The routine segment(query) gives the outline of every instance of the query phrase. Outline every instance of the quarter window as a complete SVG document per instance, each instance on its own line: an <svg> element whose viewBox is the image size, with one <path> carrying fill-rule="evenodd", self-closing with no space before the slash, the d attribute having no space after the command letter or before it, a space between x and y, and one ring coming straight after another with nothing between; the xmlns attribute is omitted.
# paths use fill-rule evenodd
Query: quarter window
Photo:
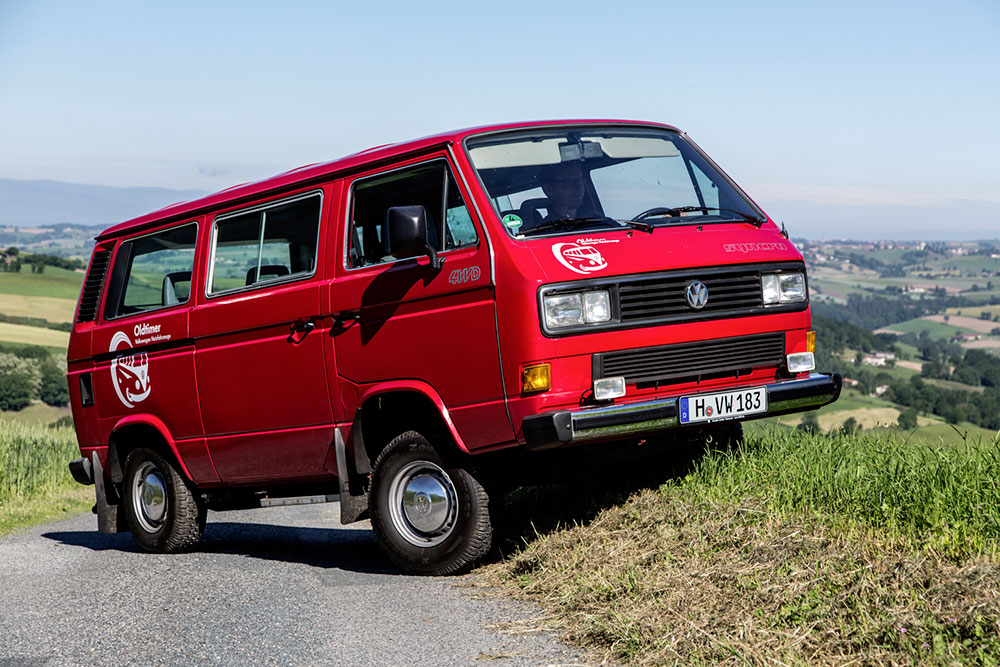
<svg viewBox="0 0 1000 667"><path fill-rule="evenodd" d="M106 319L187 303L189 298L197 232L197 224L190 224L181 227L123 242L118 250L112 276L112 292L109 296L105 311Z"/></svg>
<svg viewBox="0 0 1000 667"><path fill-rule="evenodd" d="M208 293L215 294L311 274L315 268L321 197L317 194L221 218L216 221L213 243L213 254Z"/></svg>
<svg viewBox="0 0 1000 667"><path fill-rule="evenodd" d="M356 267L403 259L389 255L382 237L382 225L389 207L423 205L428 213L428 243L440 252L476 243L477 236L472 219L453 175L444 162L438 161L361 180L354 185L349 238L349 267Z"/></svg>

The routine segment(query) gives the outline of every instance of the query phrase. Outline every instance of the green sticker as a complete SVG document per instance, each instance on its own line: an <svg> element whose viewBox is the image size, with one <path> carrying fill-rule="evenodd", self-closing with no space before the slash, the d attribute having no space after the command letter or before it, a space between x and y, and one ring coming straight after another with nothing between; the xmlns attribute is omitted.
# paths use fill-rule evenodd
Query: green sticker
<svg viewBox="0 0 1000 667"><path fill-rule="evenodd" d="M515 231L519 229L523 225L523 221L518 215L514 214L506 214L502 219L503 224L508 228Z"/></svg>

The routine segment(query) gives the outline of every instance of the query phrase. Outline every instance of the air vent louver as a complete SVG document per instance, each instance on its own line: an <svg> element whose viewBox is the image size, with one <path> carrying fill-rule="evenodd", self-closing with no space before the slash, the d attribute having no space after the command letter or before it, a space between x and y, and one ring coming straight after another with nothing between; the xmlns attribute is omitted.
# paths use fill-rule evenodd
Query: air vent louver
<svg viewBox="0 0 1000 667"><path fill-rule="evenodd" d="M85 281L81 296L77 319L77 323L93 321L95 318L104 279L108 266L110 255L110 250L100 250L94 253Z"/></svg>

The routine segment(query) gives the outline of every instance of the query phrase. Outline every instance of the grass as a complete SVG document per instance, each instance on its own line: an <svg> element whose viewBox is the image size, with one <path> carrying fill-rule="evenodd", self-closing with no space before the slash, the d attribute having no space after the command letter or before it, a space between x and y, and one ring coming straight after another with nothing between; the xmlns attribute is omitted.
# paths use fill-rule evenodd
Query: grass
<svg viewBox="0 0 1000 667"><path fill-rule="evenodd" d="M79 512L89 507L83 496L90 498L93 492L82 494L80 486L71 478L67 463L80 455L75 435L71 428L49 428L45 426L24 424L7 420L0 420L0 535L23 526L64 515L68 512Z"/></svg>
<svg viewBox="0 0 1000 667"><path fill-rule="evenodd" d="M479 570L487 583L542 604L545 616L536 622L561 630L565 637L597 652L600 660L632 664L997 664L1000 653L1000 442L964 442L959 446L932 446L885 433L824 437L774 427L735 451L711 451L696 459L686 473L655 488L627 487L607 491L609 497L584 502L587 493L533 490L512 496L507 515L537 514L540 507L563 512L563 523L525 529L521 546L505 560Z"/></svg>
<svg viewBox="0 0 1000 667"><path fill-rule="evenodd" d="M0 272L0 293L17 295L49 297L69 299L76 303L84 277L84 273L48 266L42 274L32 274L29 267L24 267L21 272Z"/></svg>
<svg viewBox="0 0 1000 667"><path fill-rule="evenodd" d="M68 344L70 333L42 328L0 322L0 341L16 343L37 345L60 349L64 354Z"/></svg>

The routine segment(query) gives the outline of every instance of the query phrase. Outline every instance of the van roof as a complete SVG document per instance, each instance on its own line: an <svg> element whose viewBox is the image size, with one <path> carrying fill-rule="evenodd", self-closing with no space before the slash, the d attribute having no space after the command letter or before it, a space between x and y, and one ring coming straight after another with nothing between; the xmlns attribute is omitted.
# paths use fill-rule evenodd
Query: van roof
<svg viewBox="0 0 1000 667"><path fill-rule="evenodd" d="M512 129L564 125L637 125L677 130L673 126L651 122L607 119L577 119L521 122L483 126L451 131L409 141L383 145L356 152L332 161L301 166L260 181L236 185L195 200L175 203L152 212L107 228L96 237L98 242L176 219L189 218L211 210L236 205L242 200L251 200L265 193L277 192L311 181L318 181L343 172L348 172L370 164L392 159L411 153L418 153L434 147L460 143L466 138L473 135Z"/></svg>

